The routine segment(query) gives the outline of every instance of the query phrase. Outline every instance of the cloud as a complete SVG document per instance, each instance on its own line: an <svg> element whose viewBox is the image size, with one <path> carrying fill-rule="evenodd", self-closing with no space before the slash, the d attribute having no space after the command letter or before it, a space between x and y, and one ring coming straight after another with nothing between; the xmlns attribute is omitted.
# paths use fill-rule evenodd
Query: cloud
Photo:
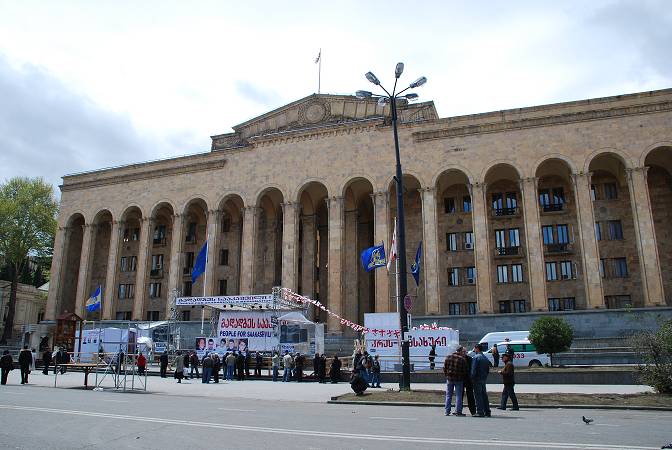
<svg viewBox="0 0 672 450"><path fill-rule="evenodd" d="M41 176L54 185L60 184L60 177L65 174L140 161L156 158L157 148L164 147L167 154L175 154L177 148L188 148L193 141L193 136L178 135L155 138L138 132L127 116L103 109L88 98L78 93L42 68L32 65L23 65L18 68L13 67L4 56L0 54L0 97L2 104L0 111L0 181L15 176Z"/></svg>
<svg viewBox="0 0 672 450"><path fill-rule="evenodd" d="M236 91L243 99L252 101L259 104L267 107L276 106L281 100L281 96L275 91L271 89L264 89L259 87L248 81L242 80L237 80L235 83L235 87Z"/></svg>

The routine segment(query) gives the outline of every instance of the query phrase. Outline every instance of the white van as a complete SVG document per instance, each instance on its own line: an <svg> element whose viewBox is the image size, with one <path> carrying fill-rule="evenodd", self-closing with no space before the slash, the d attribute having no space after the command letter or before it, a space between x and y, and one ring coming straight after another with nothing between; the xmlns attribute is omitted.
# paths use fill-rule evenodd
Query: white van
<svg viewBox="0 0 672 450"><path fill-rule="evenodd" d="M505 342L503 341L523 340L527 341L529 338L529 331L505 331L503 332L492 332L485 335L480 339L479 344L483 352L487 351L489 349L496 343Z"/></svg>
<svg viewBox="0 0 672 450"><path fill-rule="evenodd" d="M547 354L538 354L534 345L527 340L513 340L506 342L501 342L496 344L500 357L499 366L503 367L502 357L506 352L507 344L511 345L514 352L513 361L514 367L535 367L550 366L550 356ZM494 365L494 360L492 354L492 347L488 351L483 353L489 361L491 365Z"/></svg>

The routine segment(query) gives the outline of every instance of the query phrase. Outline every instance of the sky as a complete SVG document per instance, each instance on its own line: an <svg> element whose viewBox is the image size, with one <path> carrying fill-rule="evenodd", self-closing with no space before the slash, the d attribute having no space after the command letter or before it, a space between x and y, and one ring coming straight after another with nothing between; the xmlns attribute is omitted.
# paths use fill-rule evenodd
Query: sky
<svg viewBox="0 0 672 450"><path fill-rule="evenodd" d="M433 100L441 117L469 114L672 87L672 8L668 0L514 1L299 1L100 1L0 0L0 182L14 176L42 177L56 187L64 174L210 151L210 136L231 131L232 126L318 91L318 67L314 60L322 49L321 93L351 94L359 89L376 90L363 77L371 69L386 84L393 80L395 63L403 61L406 67L402 80L409 83L423 74L429 82L417 90L421 101Z"/></svg>

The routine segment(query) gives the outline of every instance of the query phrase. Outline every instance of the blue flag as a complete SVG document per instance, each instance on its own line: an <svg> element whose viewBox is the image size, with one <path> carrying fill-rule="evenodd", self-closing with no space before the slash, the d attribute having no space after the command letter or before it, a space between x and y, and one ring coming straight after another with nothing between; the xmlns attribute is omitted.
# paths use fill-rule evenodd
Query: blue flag
<svg viewBox="0 0 672 450"><path fill-rule="evenodd" d="M384 248L384 244L368 248L364 250L361 254L361 259L363 267L367 272L386 265L386 261Z"/></svg>
<svg viewBox="0 0 672 450"><path fill-rule="evenodd" d="M208 245L207 240L204 245L197 255L192 272L192 283L195 283L199 276L204 273L206 269L207 257L207 249Z"/></svg>
<svg viewBox="0 0 672 450"><path fill-rule="evenodd" d="M414 279L417 285L419 286L420 271L421 262L422 246L422 241L420 241L416 253L415 261L411 266L411 272Z"/></svg>
<svg viewBox="0 0 672 450"><path fill-rule="evenodd" d="M97 290L87 299L86 304L86 310L89 312L93 312L99 310L101 307L102 295L102 291L101 286L98 286Z"/></svg>

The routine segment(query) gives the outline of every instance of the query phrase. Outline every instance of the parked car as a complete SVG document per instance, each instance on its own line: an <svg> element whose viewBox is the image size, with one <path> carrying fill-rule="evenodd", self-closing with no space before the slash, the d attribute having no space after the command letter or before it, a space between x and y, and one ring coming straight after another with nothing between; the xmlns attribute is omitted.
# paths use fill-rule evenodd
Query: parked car
<svg viewBox="0 0 672 450"><path fill-rule="evenodd" d="M502 365L501 356L506 353L506 348L507 344L510 344L514 352L513 361L514 367L535 367L550 366L550 356L547 354L541 354L537 353L535 346L527 340L514 340L507 342L501 342L496 345L500 355L500 368ZM483 353L489 361L492 366L494 363L492 352L492 347Z"/></svg>
<svg viewBox="0 0 672 450"><path fill-rule="evenodd" d="M484 352L491 348L493 344L506 341L522 340L527 341L529 337L529 331L504 331L502 332L491 332L484 335L479 341L479 345Z"/></svg>

